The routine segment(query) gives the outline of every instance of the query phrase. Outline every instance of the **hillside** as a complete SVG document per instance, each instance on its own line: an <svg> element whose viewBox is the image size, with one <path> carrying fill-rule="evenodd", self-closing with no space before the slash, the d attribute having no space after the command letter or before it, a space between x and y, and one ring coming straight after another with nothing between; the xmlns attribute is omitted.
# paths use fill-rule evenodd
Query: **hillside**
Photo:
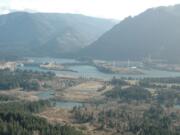
<svg viewBox="0 0 180 135"><path fill-rule="evenodd" d="M129 60L127 59L134 60L141 60L149 56L153 58L159 59L163 59L167 60L171 62L180 62L180 32L179 26L180 22L180 4L175 6L165 7L153 8L146 11L137 16L133 17L129 17L124 20L115 26L96 41L90 46L85 49L80 53L87 57L91 57L100 59L104 59Z"/></svg>
<svg viewBox="0 0 180 135"><path fill-rule="evenodd" d="M0 52L1 56L7 55L17 56L15 55L22 56L59 56L65 53L73 52L78 50L81 48L86 46L90 44L103 34L105 32L111 28L115 23L111 20L102 19L96 18L75 14L70 14L48 13L35 13L16 12L0 16L0 45L1 49Z"/></svg>

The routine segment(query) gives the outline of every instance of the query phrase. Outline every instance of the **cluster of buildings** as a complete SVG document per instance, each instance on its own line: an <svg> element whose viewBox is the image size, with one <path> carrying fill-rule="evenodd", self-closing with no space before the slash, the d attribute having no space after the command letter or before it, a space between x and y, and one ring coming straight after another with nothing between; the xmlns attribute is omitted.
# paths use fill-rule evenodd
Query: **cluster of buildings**
<svg viewBox="0 0 180 135"><path fill-rule="evenodd" d="M12 71L14 71L16 69L17 65L17 63L15 62L0 62L0 70L8 69Z"/></svg>
<svg viewBox="0 0 180 135"><path fill-rule="evenodd" d="M48 62L50 63L41 64L40 66L41 68L50 69L59 70L63 70L64 68L64 66L60 64L57 64L53 62Z"/></svg>

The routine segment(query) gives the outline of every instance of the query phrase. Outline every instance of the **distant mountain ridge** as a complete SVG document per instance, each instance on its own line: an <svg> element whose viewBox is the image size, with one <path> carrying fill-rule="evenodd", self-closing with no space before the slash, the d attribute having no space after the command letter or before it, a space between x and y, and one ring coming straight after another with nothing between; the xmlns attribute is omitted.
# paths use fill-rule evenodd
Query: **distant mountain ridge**
<svg viewBox="0 0 180 135"><path fill-rule="evenodd" d="M85 56L99 59L122 60L141 60L146 57L151 56L152 58L169 60L167 61L172 62L180 62L180 5L174 6L153 8L146 11L137 16L133 17L129 17L124 20L115 26L109 31L107 32L91 45L82 50L80 54Z"/></svg>
<svg viewBox="0 0 180 135"><path fill-rule="evenodd" d="M37 13L17 12L4 15L0 15L0 55L9 55L32 56L60 56L65 53L68 53L76 51L90 44L98 38L105 32L114 26L114 22L110 20L91 17L81 15L77 14L43 13Z"/></svg>

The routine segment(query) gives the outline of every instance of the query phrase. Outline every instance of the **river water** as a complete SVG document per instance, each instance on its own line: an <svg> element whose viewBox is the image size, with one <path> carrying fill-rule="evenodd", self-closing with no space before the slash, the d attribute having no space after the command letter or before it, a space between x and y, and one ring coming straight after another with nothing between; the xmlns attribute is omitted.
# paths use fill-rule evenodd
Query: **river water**
<svg viewBox="0 0 180 135"><path fill-rule="evenodd" d="M80 77L91 78L95 78L107 80L111 79L114 77L118 78L125 77L141 78L148 77L180 77L180 72L163 71L159 70L152 69L150 70L142 69L143 75L135 75L117 74L109 74L103 73L97 70L96 67L89 65L77 65L78 61L71 59L63 59L45 58L31 58L34 62L35 63L39 63L54 62L62 64L73 63L75 63L76 64L68 67L71 71L72 70L77 72L65 71L61 71L49 70L43 69L38 66L28 65L20 68L24 70L43 71L51 71L55 72L57 76L64 77L64 76L73 77ZM56 101L56 107L68 109L74 108L72 107L76 106L80 106L83 104L76 102L70 102ZM53 90L49 90L49 91L40 92L37 96L41 99L49 99L54 97L54 92Z"/></svg>
<svg viewBox="0 0 180 135"><path fill-rule="evenodd" d="M55 62L60 64L75 63L75 65L69 66L68 65L68 69L75 71L77 72L65 71L61 71L49 70L43 69L38 66L32 66L32 65L21 67L21 69L28 69L36 71L51 71L55 72L57 76L64 77L64 76L73 77L80 77L91 78L95 78L107 80L111 79L114 77L120 78L123 77L141 78L148 77L180 77L180 72L166 71L159 70L153 69L141 69L141 70L144 74L135 75L121 74L115 74L103 73L97 70L97 68L93 66L89 65L77 65L78 61L77 61L73 59L64 59L46 58L31 58L34 62L39 64L40 63Z"/></svg>

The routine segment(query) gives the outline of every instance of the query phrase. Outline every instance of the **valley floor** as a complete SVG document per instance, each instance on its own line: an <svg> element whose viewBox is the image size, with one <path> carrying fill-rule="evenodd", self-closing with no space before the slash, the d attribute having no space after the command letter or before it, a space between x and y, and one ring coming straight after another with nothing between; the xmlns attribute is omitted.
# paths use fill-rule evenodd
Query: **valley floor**
<svg viewBox="0 0 180 135"><path fill-rule="evenodd" d="M5 90L0 91L1 100L6 100L1 102L1 104L6 103L20 102L31 103L43 100L51 102L54 105L48 106L42 110L33 112L33 116L39 116L46 119L49 123L54 124L69 125L81 131L86 135L137 135L140 131L141 135L146 135L147 131L151 133L150 135L155 132L159 135L170 135L168 134L163 134L165 130L166 132L172 135L178 135L180 131L180 77L154 78L146 78L142 79L124 78L118 79L114 77L112 80L105 81L105 80L89 78L80 78L60 77L50 74L22 71L17 72L21 74L27 74L24 80L28 79L26 86ZM17 80L19 81L17 86L21 86L21 80ZM9 100L8 97L13 97L13 100ZM3 86L4 80L1 79ZM16 78L11 78L16 80Z"/></svg>

